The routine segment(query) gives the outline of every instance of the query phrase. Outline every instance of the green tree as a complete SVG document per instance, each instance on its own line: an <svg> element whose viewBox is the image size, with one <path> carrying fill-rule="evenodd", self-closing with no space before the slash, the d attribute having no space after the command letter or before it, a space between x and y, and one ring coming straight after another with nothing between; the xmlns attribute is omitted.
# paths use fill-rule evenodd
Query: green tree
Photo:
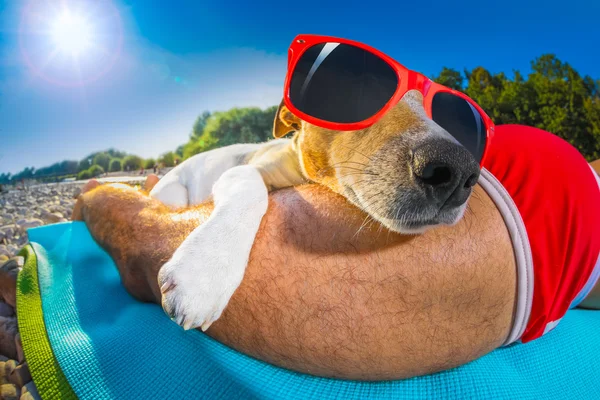
<svg viewBox="0 0 600 400"><path fill-rule="evenodd" d="M108 150L94 153L87 156L80 161L66 160L47 166L36 169L32 167L26 168L15 175L5 174L3 179L0 174L0 182L11 183L17 182L23 179L34 179L43 182L48 182L59 181L67 177L74 176L80 172L89 170L94 160L101 164L105 164L104 159L107 154L112 158L120 158L119 155L124 155L127 153L113 149ZM110 167L101 166L106 171Z"/></svg>
<svg viewBox="0 0 600 400"><path fill-rule="evenodd" d="M201 138L210 137L216 139L216 144L220 147L230 145L236 143L248 143L266 141L272 137L272 131L273 123L276 107L271 107L264 111L258 108L253 107L251 108L234 108L226 112L222 112L214 113L208 121Z"/></svg>
<svg viewBox="0 0 600 400"><path fill-rule="evenodd" d="M208 121L211 116L211 113L207 111L204 111L196 120L193 126L192 131L192 137L198 138L201 137L204 132L204 130Z"/></svg>
<svg viewBox="0 0 600 400"><path fill-rule="evenodd" d="M124 158L122 162L122 166L123 170L128 171L134 171L139 169L143 167L143 162L142 158L139 157L134 155L129 155Z"/></svg>
<svg viewBox="0 0 600 400"><path fill-rule="evenodd" d="M433 78L434 81L450 88L457 90L462 90L463 86L464 78L460 72L454 69L446 67L443 68L439 75Z"/></svg>
<svg viewBox="0 0 600 400"><path fill-rule="evenodd" d="M514 123L537 127L553 133L569 142L575 147L590 161L600 157L600 134L599 83L588 76L583 77L567 63L562 62L555 55L546 54L532 61L531 71L526 78L518 71L514 71L512 80L503 73L492 74L483 67L478 67L470 71L466 70L465 75L467 82L464 92L476 101L497 124ZM445 76L452 76L447 71Z"/></svg>
<svg viewBox="0 0 600 400"><path fill-rule="evenodd" d="M95 164L91 166L87 171L92 178L95 177L99 176L105 173L104 169L99 165Z"/></svg>
<svg viewBox="0 0 600 400"><path fill-rule="evenodd" d="M530 101L532 110L529 114L531 118L530 124L549 131L563 138L572 144L589 159L596 157L600 151L599 135L595 133L594 126L598 124L598 115L593 112L593 104L598 102L598 87L590 77L582 77L567 63L563 63L555 55L548 54L540 57L532 62L532 72L529 76L528 82L531 93L535 97Z"/></svg>
<svg viewBox="0 0 600 400"><path fill-rule="evenodd" d="M112 148L105 151L107 152L111 158L115 158L122 159L127 156L127 153L122 151L120 151Z"/></svg>
<svg viewBox="0 0 600 400"><path fill-rule="evenodd" d="M50 181L54 178L67 175L71 175L76 173L78 168L78 162L74 161L64 160L64 161L55 163L49 166L40 168L35 170L34 177L36 180Z"/></svg>
<svg viewBox="0 0 600 400"><path fill-rule="evenodd" d="M35 168L33 167L28 167L13 176L12 175L11 181L14 182L19 182L22 180L30 179L34 177L35 172Z"/></svg>
<svg viewBox="0 0 600 400"><path fill-rule="evenodd" d="M1 174L0 175L0 183L3 184L9 184L11 181L11 173L3 173Z"/></svg>
<svg viewBox="0 0 600 400"><path fill-rule="evenodd" d="M105 170L109 168L109 163L111 158L117 158L122 159L127 155L126 153L112 148L104 151L100 151L90 154L82 159L79 164L78 171L89 169L93 164L97 164L102 166ZM95 160L96 157L102 153L97 163ZM108 156L108 160L106 161L105 156ZM106 163L106 165L103 164Z"/></svg>
<svg viewBox="0 0 600 400"><path fill-rule="evenodd" d="M194 139L196 138L192 138L189 142L184 145L183 152L183 158L186 159L200 153L217 147L217 139L216 139L208 135L206 137Z"/></svg>
<svg viewBox="0 0 600 400"><path fill-rule="evenodd" d="M98 165L104 169L102 170L109 170L109 166L111 158L111 157L108 153L104 152L100 153L99 153L94 156L92 164L94 165Z"/></svg>
<svg viewBox="0 0 600 400"><path fill-rule="evenodd" d="M175 161L176 155L174 152L168 152L166 153L165 153L159 157L159 162L161 163L166 167L172 167L175 165Z"/></svg>
<svg viewBox="0 0 600 400"><path fill-rule="evenodd" d="M595 96L587 98L584 103L584 110L587 120L590 121L591 130L590 131L591 139L594 143L593 148L589 153L588 160L600 159L600 97L596 94ZM600 83L596 83L596 91L600 87Z"/></svg>
<svg viewBox="0 0 600 400"><path fill-rule="evenodd" d="M273 121L277 107L276 105L263 110L255 107L247 108L234 108L224 112L216 112L211 114L206 112L197 119L189 142L183 146L183 158L188 158L201 152L236 143L251 143L267 141L272 137L272 131Z"/></svg>
<svg viewBox="0 0 600 400"><path fill-rule="evenodd" d="M87 180L91 178L90 172L87 170L83 171L82 171L77 174L77 179L80 180Z"/></svg>
<svg viewBox="0 0 600 400"><path fill-rule="evenodd" d="M84 158L79 162L77 170L79 172L86 170L90 168L92 164L91 161L92 160L88 158Z"/></svg>
<svg viewBox="0 0 600 400"><path fill-rule="evenodd" d="M110 160L109 169L110 172L115 172L122 171L122 162L121 160L117 158L114 158Z"/></svg>
<svg viewBox="0 0 600 400"><path fill-rule="evenodd" d="M144 168L147 169L152 169L156 164L156 160L152 158L151 158L144 160Z"/></svg>

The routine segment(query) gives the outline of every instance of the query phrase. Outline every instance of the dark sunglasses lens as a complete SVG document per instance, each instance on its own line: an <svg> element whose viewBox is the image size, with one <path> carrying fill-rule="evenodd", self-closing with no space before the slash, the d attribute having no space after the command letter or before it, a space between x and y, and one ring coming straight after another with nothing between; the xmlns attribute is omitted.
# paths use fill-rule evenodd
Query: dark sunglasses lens
<svg viewBox="0 0 600 400"><path fill-rule="evenodd" d="M482 116L472 104L464 99L453 94L445 92L439 92L434 95L432 102L432 119L455 138L474 155L477 161L481 161L486 143L486 127Z"/></svg>
<svg viewBox="0 0 600 400"><path fill-rule="evenodd" d="M372 53L355 46L337 43L323 43L309 48L300 58L293 72L290 83L289 94L291 102L298 110L313 117L330 122L341 123L354 123L366 120L376 114L391 98L397 89L398 79L395 70L385 61Z"/></svg>

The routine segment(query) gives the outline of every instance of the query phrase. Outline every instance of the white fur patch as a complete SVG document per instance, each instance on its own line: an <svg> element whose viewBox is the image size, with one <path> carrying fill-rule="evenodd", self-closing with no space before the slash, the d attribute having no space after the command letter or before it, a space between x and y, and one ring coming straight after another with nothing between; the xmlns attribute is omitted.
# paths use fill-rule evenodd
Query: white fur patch
<svg viewBox="0 0 600 400"><path fill-rule="evenodd" d="M207 200L212 193L215 207L209 219L190 234L175 252L171 259L160 269L158 278L161 291L163 308L175 321L186 329L200 327L204 330L219 317L242 280L252 246L259 226L268 205L268 187L286 187L301 183L303 178L294 164L298 159L289 139L281 139L259 144L236 144L196 155L173 169L161 179L149 195L172 207L183 207L198 204ZM251 165L242 165L249 161Z"/></svg>
<svg viewBox="0 0 600 400"><path fill-rule="evenodd" d="M258 170L249 164L232 168L220 175L212 190L215 204L215 208L208 220L189 235L175 252L172 258L159 271L158 279L161 290L163 307L173 320L187 329L200 327L204 330L221 315L234 292L242 281L252 246L261 221L267 209L268 203L268 192L262 177Z"/></svg>
<svg viewBox="0 0 600 400"><path fill-rule="evenodd" d="M236 144L201 153L190 158L173 169L162 178L150 192L150 196L168 205L176 207L182 207L199 204L208 199L211 193L213 186L224 172L242 163L246 155L261 148L265 144Z"/></svg>

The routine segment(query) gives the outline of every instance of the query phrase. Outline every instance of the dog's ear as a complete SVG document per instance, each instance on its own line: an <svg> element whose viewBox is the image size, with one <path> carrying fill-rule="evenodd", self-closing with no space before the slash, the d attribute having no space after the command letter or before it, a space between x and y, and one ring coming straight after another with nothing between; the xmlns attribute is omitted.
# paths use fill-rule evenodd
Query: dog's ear
<svg viewBox="0 0 600 400"><path fill-rule="evenodd" d="M289 111L289 110L285 105L283 99L279 106L275 115L274 123L273 128L273 134L275 138L280 138L288 134L288 133L300 130L301 126L301 120Z"/></svg>

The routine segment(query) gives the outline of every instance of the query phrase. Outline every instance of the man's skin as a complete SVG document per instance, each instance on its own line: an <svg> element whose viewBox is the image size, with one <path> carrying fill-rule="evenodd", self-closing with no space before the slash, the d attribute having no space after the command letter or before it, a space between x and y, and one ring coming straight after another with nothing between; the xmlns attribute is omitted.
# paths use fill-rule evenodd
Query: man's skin
<svg viewBox="0 0 600 400"><path fill-rule="evenodd" d="M494 203L481 187L476 186L464 218L455 226L438 228L417 236L403 236L383 230L376 223L362 228L366 216L339 196L320 186L308 185L271 193L268 210L255 241L244 279L222 316L206 333L232 348L267 362L301 372L328 377L367 380L400 379L444 370L467 363L501 346L509 334L516 302L516 270L514 253L506 226ZM92 181L87 185L74 210L74 219L85 220L94 238L111 254L117 265L125 287L138 299L160 304L160 292L157 283L158 271L188 234L211 215L212 204L205 204L175 213L142 192L127 187L101 186ZM586 301L599 302L600 291L597 287ZM600 172L600 161L591 164Z"/></svg>

